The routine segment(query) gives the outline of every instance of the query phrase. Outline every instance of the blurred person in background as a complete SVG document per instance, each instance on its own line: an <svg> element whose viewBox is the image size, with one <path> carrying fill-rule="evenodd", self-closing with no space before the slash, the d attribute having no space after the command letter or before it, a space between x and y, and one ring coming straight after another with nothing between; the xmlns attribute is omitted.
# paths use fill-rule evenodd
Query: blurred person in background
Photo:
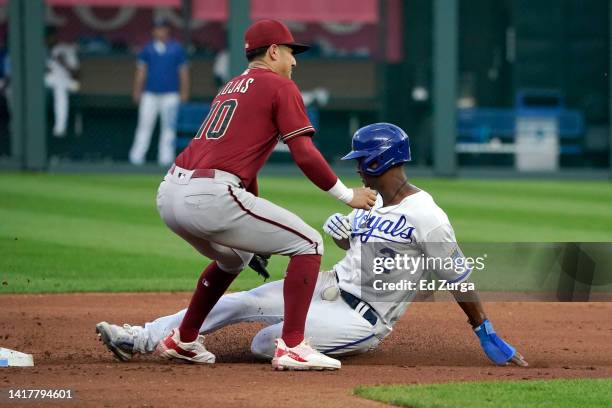
<svg viewBox="0 0 612 408"><path fill-rule="evenodd" d="M158 114L161 116L161 132L159 140L158 161L161 166L168 166L173 163L175 156L176 118L180 102L187 102L189 95L189 72L186 54L182 45L171 37L169 22L163 18L154 21L153 34L153 40L145 45L138 58L133 91L133 101L139 104L138 122L133 143L129 155L130 162L135 165L144 165L146 154L148 150Z"/></svg>
<svg viewBox="0 0 612 408"><path fill-rule="evenodd" d="M219 89L227 83L232 77L230 71L230 58L228 49L223 49L216 54L213 65L213 73L215 82L215 86Z"/></svg>
<svg viewBox="0 0 612 408"><path fill-rule="evenodd" d="M56 27L49 27L46 33L46 41L48 53L46 64L45 84L53 93L54 120L53 135L57 137L64 137L66 134L69 110L69 93L78 91L79 87L79 82L77 81L79 66L79 62L76 45L72 44L59 42Z"/></svg>

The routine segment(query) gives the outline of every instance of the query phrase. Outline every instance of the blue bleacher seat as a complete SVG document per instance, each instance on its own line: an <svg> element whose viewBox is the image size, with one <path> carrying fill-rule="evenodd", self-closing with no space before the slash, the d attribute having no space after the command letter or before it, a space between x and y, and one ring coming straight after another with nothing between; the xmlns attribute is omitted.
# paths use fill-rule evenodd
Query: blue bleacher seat
<svg viewBox="0 0 612 408"><path fill-rule="evenodd" d="M179 106L177 118L176 127L177 132L176 145L177 149L182 149L188 145L190 141L195 135L210 109L210 104L206 103L184 103Z"/></svg>
<svg viewBox="0 0 612 408"><path fill-rule="evenodd" d="M541 110L490 108L473 108L469 109L459 109L457 116L458 143L488 143L493 136L508 142L513 142L516 134L516 122L518 117L525 116L553 116L557 118L559 129L559 136L561 144L561 154L577 155L582 153L581 140L584 134L584 117L580 111L561 108L547 111Z"/></svg>

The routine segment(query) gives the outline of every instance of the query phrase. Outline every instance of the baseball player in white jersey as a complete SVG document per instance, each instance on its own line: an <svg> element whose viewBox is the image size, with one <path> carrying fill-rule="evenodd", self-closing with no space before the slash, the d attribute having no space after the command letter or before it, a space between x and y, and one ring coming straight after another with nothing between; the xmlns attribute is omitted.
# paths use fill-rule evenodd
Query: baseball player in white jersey
<svg viewBox="0 0 612 408"><path fill-rule="evenodd" d="M357 159L359 172L365 185L380 192L375 205L371 210L354 210L347 216L333 213L322 227L347 254L329 271L320 273L307 317L305 336L311 338L312 346L324 354L336 356L366 352L375 348L389 333L417 294L417 290L399 290L386 293L384 299L366 299L364 275L373 269L363 264L364 248L371 244L388 249L388 245L403 249L402 253L414 259L424 256L429 258L452 257L463 257L457 244L454 232L447 216L428 193L410 184L403 171L403 163L411 160L408 137L399 127L385 123L377 123L358 129L353 138L353 151L343 159ZM281 334L283 317L283 281L275 281L251 290L224 295L208 315L200 330L204 335L234 323L259 321L269 323L252 340L251 350L257 357L272 359L275 349L274 340ZM122 361L129 361L135 353L152 353L157 344L181 322L186 311L182 310L175 314L159 318L142 326L117 326L103 322L98 325L102 341ZM454 291L454 295L467 316L486 354L494 363L502 365L510 362L522 366L528 365L523 357L511 346L496 335L476 294ZM465 283L473 269L439 267L432 271L437 279L456 284ZM425 270L422 264L410 274L414 282L424 279Z"/></svg>
<svg viewBox="0 0 612 408"><path fill-rule="evenodd" d="M47 29L47 35L46 39L48 48L48 55L46 65L46 71L44 79L45 84L53 93L54 122L53 133L54 137L62 137L66 136L69 112L69 93L76 92L80 88L80 84L76 79L80 65L76 45L58 41L57 30L54 26Z"/></svg>

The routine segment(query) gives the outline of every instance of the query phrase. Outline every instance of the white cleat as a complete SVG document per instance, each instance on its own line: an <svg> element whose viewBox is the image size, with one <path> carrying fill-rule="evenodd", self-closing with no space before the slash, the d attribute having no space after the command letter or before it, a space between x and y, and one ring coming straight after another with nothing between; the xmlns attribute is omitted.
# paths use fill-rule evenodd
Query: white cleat
<svg viewBox="0 0 612 408"><path fill-rule="evenodd" d="M123 327L110 324L104 321L96 324L96 332L100 341L112 352L118 360L125 362L130 361L135 353L134 352L135 333L132 327L128 324L124 324Z"/></svg>
<svg viewBox="0 0 612 408"><path fill-rule="evenodd" d="M199 335L195 341L191 342L181 342L178 328L175 328L169 335L159 342L154 352L154 354L165 359L186 362L202 364L211 364L215 362L215 355L208 351L204 345L204 336Z"/></svg>
<svg viewBox="0 0 612 408"><path fill-rule="evenodd" d="M292 348L287 347L284 341L280 338L276 340L276 349L274 357L272 360L272 367L277 370L337 370L341 368L341 362L337 360L324 355L311 347L307 340L303 340L300 344Z"/></svg>

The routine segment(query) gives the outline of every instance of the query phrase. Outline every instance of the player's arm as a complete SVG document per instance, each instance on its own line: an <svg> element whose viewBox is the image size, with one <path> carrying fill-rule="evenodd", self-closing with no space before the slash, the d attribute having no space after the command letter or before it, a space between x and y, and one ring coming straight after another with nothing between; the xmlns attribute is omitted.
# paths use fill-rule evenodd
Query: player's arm
<svg viewBox="0 0 612 408"><path fill-rule="evenodd" d="M139 62L136 67L134 83L133 89L132 96L134 103L139 103L140 101L147 73L147 66L143 63Z"/></svg>
<svg viewBox="0 0 612 408"><path fill-rule="evenodd" d="M511 345L498 336L491 323L485 313L482 304L476 291L459 292L461 291L451 291L457 302L468 318L474 332L478 338L481 346L483 350L489 359L496 364L501 365L512 363L525 368L528 364L522 355Z"/></svg>
<svg viewBox="0 0 612 408"><path fill-rule="evenodd" d="M456 301L467 316L475 334L478 338L481 346L488 358L497 365L504 365L508 363L513 363L520 366L528 365L520 353L512 346L496 334L492 324L487 317L478 295L475 291L459 292L461 291L451 291ZM423 249L427 259L441 259L444 267L435 271L437 277L451 283L465 283L469 277L472 271L456 241L454 232L450 224L444 223L428 233L423 244ZM448 258L454 262L447 262Z"/></svg>
<svg viewBox="0 0 612 408"><path fill-rule="evenodd" d="M132 96L134 103L139 103L141 98L142 93L147 74L147 67L150 59L149 56L150 56L147 46L139 53L135 74Z"/></svg>
<svg viewBox="0 0 612 408"><path fill-rule="evenodd" d="M302 134L286 140L288 146L293 159L305 175L316 185L336 198L353 208L359 208L368 210L374 205L376 198L376 193L372 190L368 188L358 188L350 189L346 187L333 171L321 154L319 150L315 147L309 134Z"/></svg>
<svg viewBox="0 0 612 408"><path fill-rule="evenodd" d="M278 130L280 134L280 140L288 145L293 159L307 177L321 189L353 208L360 208L368 210L374 205L376 197L374 190L366 188L348 189L336 175L313 143L311 137L315 130L307 116L302 97L296 85L292 82L288 82L277 89L272 101L274 118Z"/></svg>
<svg viewBox="0 0 612 408"><path fill-rule="evenodd" d="M469 323L475 328L481 325L487 318L487 317L482 304L476 291L466 291L462 292L457 290L451 292L458 304L468 318Z"/></svg>

